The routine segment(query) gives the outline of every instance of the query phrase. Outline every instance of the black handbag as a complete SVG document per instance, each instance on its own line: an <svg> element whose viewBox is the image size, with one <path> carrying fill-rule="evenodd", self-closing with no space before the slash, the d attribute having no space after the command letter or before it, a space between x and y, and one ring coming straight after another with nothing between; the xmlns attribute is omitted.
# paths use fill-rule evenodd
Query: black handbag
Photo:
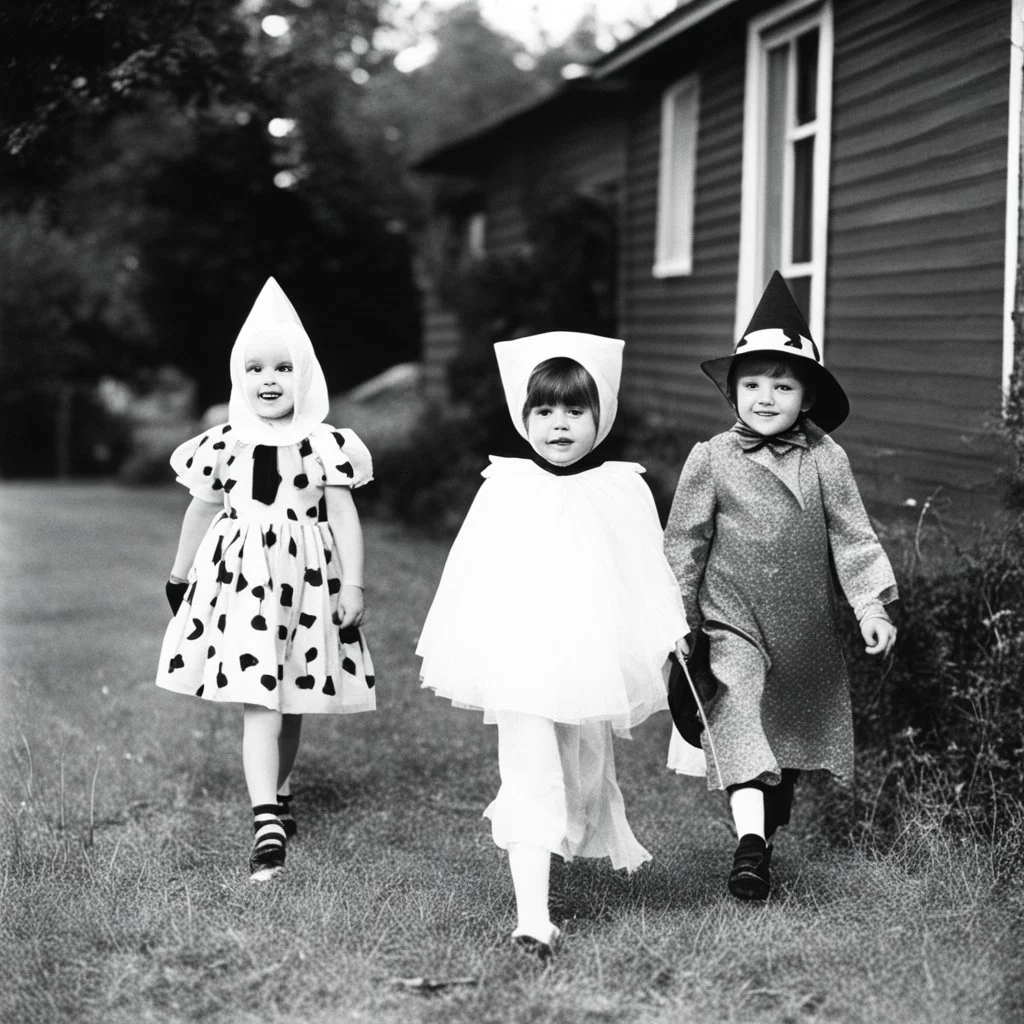
<svg viewBox="0 0 1024 1024"><path fill-rule="evenodd" d="M719 685L710 669L710 646L708 637L702 630L690 635L690 653L686 659L686 667L693 684L692 688L680 663L673 657L668 682L668 705L675 726L684 740L692 746L700 747L704 723L701 709L712 699Z"/></svg>

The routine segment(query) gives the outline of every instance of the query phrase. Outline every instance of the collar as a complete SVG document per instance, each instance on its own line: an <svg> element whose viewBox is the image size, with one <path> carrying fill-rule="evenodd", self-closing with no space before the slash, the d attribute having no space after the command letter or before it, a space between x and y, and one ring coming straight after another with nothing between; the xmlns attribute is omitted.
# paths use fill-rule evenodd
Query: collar
<svg viewBox="0 0 1024 1024"><path fill-rule="evenodd" d="M801 417L792 427L779 434L768 436L760 434L741 421L737 421L730 430L738 436L740 446L746 453L751 454L763 448L770 450L774 456L782 456L793 448L808 448L809 444L803 430L803 418Z"/></svg>
<svg viewBox="0 0 1024 1024"><path fill-rule="evenodd" d="M593 449L580 459L568 466L557 466L544 459L531 448L529 457L539 467L554 476L572 476L596 468L604 464L605 460L600 456Z"/></svg>

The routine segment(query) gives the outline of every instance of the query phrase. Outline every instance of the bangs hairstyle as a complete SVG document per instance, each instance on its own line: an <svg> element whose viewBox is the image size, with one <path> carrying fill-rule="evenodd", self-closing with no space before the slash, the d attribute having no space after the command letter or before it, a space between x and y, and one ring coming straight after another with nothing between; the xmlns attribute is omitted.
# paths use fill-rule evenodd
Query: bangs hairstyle
<svg viewBox="0 0 1024 1024"><path fill-rule="evenodd" d="M736 392L736 381L741 376L758 376L763 375L773 379L789 376L797 380L805 390L805 398L813 402L816 393L814 369L806 359L790 359L771 353L750 353L734 358L730 366L728 376L728 389L730 401L735 402Z"/></svg>
<svg viewBox="0 0 1024 1024"><path fill-rule="evenodd" d="M546 405L550 406L559 405L588 409L592 414L596 423L599 419L600 405L597 386L589 372L579 362L567 357L555 357L543 361L534 368L528 381L526 398L522 412L522 418L525 425L531 409Z"/></svg>

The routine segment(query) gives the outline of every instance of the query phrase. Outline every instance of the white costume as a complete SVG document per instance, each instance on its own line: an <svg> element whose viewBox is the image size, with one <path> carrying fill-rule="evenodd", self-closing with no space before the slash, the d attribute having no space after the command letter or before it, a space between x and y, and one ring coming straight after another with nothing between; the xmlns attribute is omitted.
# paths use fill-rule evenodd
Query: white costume
<svg viewBox="0 0 1024 1024"><path fill-rule="evenodd" d="M662 551L662 533L653 499L635 463L612 462L559 472L540 460L494 458L452 549L419 642L422 684L459 706L482 709L485 721L498 723L502 787L487 811L498 847L519 843L543 847L563 856L610 856L615 867L636 868L650 857L630 831L615 774L611 729L623 732L667 705L665 682L669 652L688 631L676 582ZM557 355L574 359L588 371L597 385L600 402L595 448L607 435L616 414L623 342L570 332L554 332L495 345L510 414L521 435L528 437L522 415L530 374L538 364Z"/></svg>

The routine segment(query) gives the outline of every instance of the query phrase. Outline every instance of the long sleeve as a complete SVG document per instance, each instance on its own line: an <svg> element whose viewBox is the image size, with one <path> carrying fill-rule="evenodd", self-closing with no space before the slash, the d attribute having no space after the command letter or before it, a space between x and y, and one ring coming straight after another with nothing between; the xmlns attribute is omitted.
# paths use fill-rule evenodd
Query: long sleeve
<svg viewBox="0 0 1024 1024"><path fill-rule="evenodd" d="M714 534L715 490L711 467L710 445L699 442L691 451L682 470L666 525L664 543L666 556L680 587L686 618L691 630L697 628L701 621L698 603L698 595Z"/></svg>
<svg viewBox="0 0 1024 1024"><path fill-rule="evenodd" d="M876 615L887 617L883 606L898 598L897 585L891 565L872 527L857 486L845 451L828 437L823 437L815 452L830 545L839 581L858 621Z"/></svg>

